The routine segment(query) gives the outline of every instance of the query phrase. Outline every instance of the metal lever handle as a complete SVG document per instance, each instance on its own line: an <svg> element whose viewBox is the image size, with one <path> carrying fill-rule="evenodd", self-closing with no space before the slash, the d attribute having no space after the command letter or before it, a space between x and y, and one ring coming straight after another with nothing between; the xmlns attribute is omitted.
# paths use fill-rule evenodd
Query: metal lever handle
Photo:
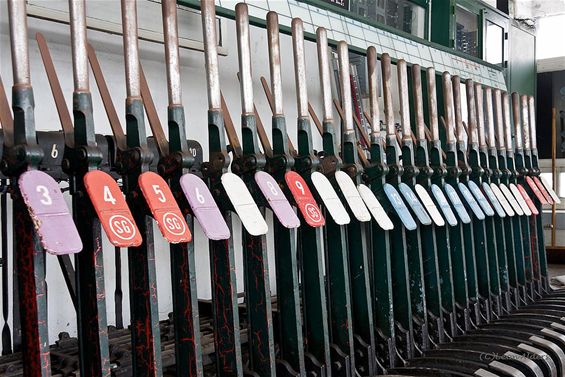
<svg viewBox="0 0 565 377"><path fill-rule="evenodd" d="M352 100L350 76L349 55L347 43L344 41L340 41L337 46L339 67L339 72L340 88L342 101L342 105L345 119L343 119L344 128L343 133L346 134L354 134Z"/></svg>

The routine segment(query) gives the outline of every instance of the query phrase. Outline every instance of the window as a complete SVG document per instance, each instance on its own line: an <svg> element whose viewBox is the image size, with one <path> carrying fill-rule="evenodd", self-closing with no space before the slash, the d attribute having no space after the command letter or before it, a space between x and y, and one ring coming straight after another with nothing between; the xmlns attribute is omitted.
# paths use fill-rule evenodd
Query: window
<svg viewBox="0 0 565 377"><path fill-rule="evenodd" d="M386 25L403 31L421 38L425 38L426 12L426 8L416 4L409 0L350 0L350 11L359 16L382 23Z"/></svg>
<svg viewBox="0 0 565 377"><path fill-rule="evenodd" d="M504 28L488 20L486 20L486 26L485 51L484 60L492 64L503 66L504 60Z"/></svg>
<svg viewBox="0 0 565 377"><path fill-rule="evenodd" d="M478 15L468 11L460 6L456 6L456 35L455 48L458 50L476 57L479 57L478 41L479 34L478 29Z"/></svg>

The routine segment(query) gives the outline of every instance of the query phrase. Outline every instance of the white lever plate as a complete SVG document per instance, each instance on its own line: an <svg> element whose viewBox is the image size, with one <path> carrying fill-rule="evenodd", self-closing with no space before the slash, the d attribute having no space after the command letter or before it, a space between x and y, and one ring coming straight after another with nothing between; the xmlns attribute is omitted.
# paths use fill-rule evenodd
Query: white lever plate
<svg viewBox="0 0 565 377"><path fill-rule="evenodd" d="M508 216L511 217L515 216L516 214L512 207L506 198L500 187L500 185L498 185L493 182L490 186L493 192L501 205Z"/></svg>
<svg viewBox="0 0 565 377"><path fill-rule="evenodd" d="M341 225L349 224L350 218L346 210L327 177L319 172L313 172L311 175L311 181L330 215L332 217L336 224Z"/></svg>
<svg viewBox="0 0 565 377"><path fill-rule="evenodd" d="M405 200L416 216L422 225L432 225L432 220L414 193L414 192L408 185L404 183L399 183L399 190L402 194Z"/></svg>
<svg viewBox="0 0 565 377"><path fill-rule="evenodd" d="M397 214L402 223L407 230L413 230L417 229L417 225L408 208L402 199L395 187L387 183L383 185L383 189L390 203Z"/></svg>
<svg viewBox="0 0 565 377"><path fill-rule="evenodd" d="M525 214L516 200L508 187L504 184L500 184L500 188L502 192L512 207L513 211L519 216L521 216Z"/></svg>
<svg viewBox="0 0 565 377"><path fill-rule="evenodd" d="M254 236L258 236L266 234L268 231L268 226L259 209L253 199L251 194L242 179L232 173L224 173L221 178L222 185L235 210L247 232Z"/></svg>
<svg viewBox="0 0 565 377"><path fill-rule="evenodd" d="M554 202L558 204L561 203L561 200L552 188L552 186L541 174L539 177L544 186L546 190L554 201Z"/></svg>
<svg viewBox="0 0 565 377"><path fill-rule="evenodd" d="M530 216L533 214L532 213L524 199L518 188L514 183L510 183L509 186L511 191L523 212L526 216Z"/></svg>
<svg viewBox="0 0 565 377"><path fill-rule="evenodd" d="M482 188L485 193L491 204L495 210L498 216L502 218L506 217L506 213L500 202L490 186L487 182L482 182Z"/></svg>
<svg viewBox="0 0 565 377"><path fill-rule="evenodd" d="M360 184L358 187L359 194L375 220L380 227L385 230L392 230L394 227L394 225L384 209L370 188L363 184Z"/></svg>
<svg viewBox="0 0 565 377"><path fill-rule="evenodd" d="M353 181L349 175L342 171L337 171L335 174L336 181L351 211L357 220L361 222L366 222L371 220L371 215L368 210L363 201Z"/></svg>
<svg viewBox="0 0 565 377"><path fill-rule="evenodd" d="M462 195L468 204L475 216L480 220L484 220L485 216L484 212L482 210L467 186L463 183L459 181L458 186L459 190Z"/></svg>
<svg viewBox="0 0 565 377"><path fill-rule="evenodd" d="M485 215L490 217L495 215L494 214L494 210L493 209L484 195L477 184L473 181L469 181L468 185L470 190L476 199L479 204Z"/></svg>
<svg viewBox="0 0 565 377"><path fill-rule="evenodd" d="M446 197L440 187L436 184L432 184L431 188L432 194L436 200L447 222L451 226L457 226L457 219Z"/></svg>
<svg viewBox="0 0 565 377"><path fill-rule="evenodd" d="M449 184L445 184L444 187L447 196L451 202L457 213L461 221L465 224L471 223L471 219L455 188Z"/></svg>
<svg viewBox="0 0 565 377"><path fill-rule="evenodd" d="M416 193L431 217L435 225L440 226L445 226L445 221L441 215L439 211L426 189L420 184L416 184L415 189Z"/></svg>

